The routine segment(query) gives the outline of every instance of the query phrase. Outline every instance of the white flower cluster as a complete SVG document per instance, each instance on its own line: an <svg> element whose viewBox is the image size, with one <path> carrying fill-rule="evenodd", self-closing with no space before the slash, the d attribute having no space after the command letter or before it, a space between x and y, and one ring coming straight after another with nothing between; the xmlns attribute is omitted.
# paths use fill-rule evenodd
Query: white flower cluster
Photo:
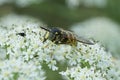
<svg viewBox="0 0 120 80"><path fill-rule="evenodd" d="M20 7L24 7L29 6L33 4L37 4L43 1L44 0L0 0L0 6L8 3L15 3L16 5L16 6Z"/></svg>
<svg viewBox="0 0 120 80"><path fill-rule="evenodd" d="M70 80L119 80L120 78L120 70L119 70L120 68L118 67L119 63L120 62L114 61L118 63L115 63L113 63L114 60L111 55L106 53L103 48L102 48L97 44L93 45L95 46L79 46L78 51L77 53L76 51L76 55L74 54L70 54L71 56L69 58L69 62L70 60L69 64L72 65L65 71L60 72L60 74L64 75L65 77L65 79ZM116 64L117 64L117 68L116 65Z"/></svg>
<svg viewBox="0 0 120 80"><path fill-rule="evenodd" d="M81 5L87 7L93 7L104 8L106 6L107 2L107 0L66 0L66 2L68 6L68 7L74 9L72 8L76 8Z"/></svg>
<svg viewBox="0 0 120 80"><path fill-rule="evenodd" d="M94 17L96 18L91 18L82 22L72 25L71 29L73 32L74 30L76 34L79 34L80 32L81 36L90 37L92 37L96 40L100 41L102 45L103 44L108 50L108 51L112 52L113 55L118 58L120 57L120 48L119 50L120 45L119 40L120 42L120 36L119 38L120 34L120 29L119 27L120 25L114 21L106 17Z"/></svg>
<svg viewBox="0 0 120 80"><path fill-rule="evenodd" d="M43 1L45 0L16 0L14 1L18 7L25 7L29 6L33 4L37 4L42 2Z"/></svg>
<svg viewBox="0 0 120 80"><path fill-rule="evenodd" d="M0 0L0 6L6 4L7 3L11 3L13 1L11 0Z"/></svg>
<svg viewBox="0 0 120 80"><path fill-rule="evenodd" d="M40 64L35 61L34 62L32 61L26 62L22 60L25 60L21 57L17 58L12 57L11 59L7 59L3 61L0 61L0 80L45 80L46 77L43 75L45 74L43 70L42 71L42 67L39 65Z"/></svg>
<svg viewBox="0 0 120 80"><path fill-rule="evenodd" d="M25 39L18 35L16 34L19 32L25 32L30 35L29 33L31 32L32 35L32 33L27 26L31 27L33 32L35 30L37 32L34 27L32 29L32 26L38 26L37 20L33 20L31 21L32 17L31 19L27 17L23 16L19 16L12 14L10 15L2 18L0 24L0 32L1 30L0 39L0 50L1 48L0 55L1 55L0 60L0 80L45 80L45 73L42 69L40 62L34 59L30 60L35 54L38 51L37 46L34 42L37 43L38 39L37 41L33 40L32 40L33 42L29 43L29 41L27 42L26 43L27 38L29 40L30 36L29 36ZM33 50L34 48L36 52L32 51L34 52L30 51ZM35 47L30 46L29 44L33 45ZM27 33L27 28L30 31L28 32ZM34 36L30 38L33 38L34 40L35 34ZM13 19L14 18L13 22L11 19ZM26 27L26 28L24 27L25 25Z"/></svg>
<svg viewBox="0 0 120 80"><path fill-rule="evenodd" d="M94 45L87 45L80 43L79 42L77 46L64 45L64 44L59 45L55 44L49 40L43 43L44 35L46 31L41 29L39 26L40 24L33 22L29 22L29 18L26 22L26 19L22 19L22 17L17 16L18 19L23 21L24 23L19 24L19 22L12 24L10 28L3 27L7 24L7 23L1 26L0 31L1 31L0 38L0 48L3 49L0 53L1 55L3 51L5 55L5 59L0 59L0 79L7 80L43 80L45 79L44 72L42 69L42 63L47 64L50 69L54 71L59 69L60 67L57 66L58 62L62 65L64 65L61 63L67 63L65 71L61 71L57 74L61 74L66 80L120 80L120 71L119 64L115 63L118 60L113 60L113 57L109 54L97 43ZM24 36L19 35L16 33L24 33Z"/></svg>

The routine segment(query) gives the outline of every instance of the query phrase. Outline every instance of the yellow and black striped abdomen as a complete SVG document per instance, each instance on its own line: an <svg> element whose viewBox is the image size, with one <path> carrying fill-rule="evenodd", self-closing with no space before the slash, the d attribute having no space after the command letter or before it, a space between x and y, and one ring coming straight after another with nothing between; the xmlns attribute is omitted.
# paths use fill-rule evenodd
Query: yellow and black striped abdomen
<svg viewBox="0 0 120 80"><path fill-rule="evenodd" d="M49 32L47 31L44 36L44 41L46 41L48 39L55 43L56 44L65 44L76 45L77 41L76 42L76 38L71 32L63 30L63 29L56 28L52 28L50 31L52 32Z"/></svg>
<svg viewBox="0 0 120 80"><path fill-rule="evenodd" d="M68 31L65 32L67 36L66 37L67 39L66 44L74 45L78 45L77 44L76 36L72 33Z"/></svg>
<svg viewBox="0 0 120 80"><path fill-rule="evenodd" d="M55 43L56 44L68 44L73 46L74 44L76 47L77 43L78 42L79 42L92 45L95 44L90 41L81 37L78 37L73 33L69 31L64 30L59 28L53 28L49 29L41 27L42 29L46 30L46 32L44 36L44 41L42 42L44 42L48 39Z"/></svg>

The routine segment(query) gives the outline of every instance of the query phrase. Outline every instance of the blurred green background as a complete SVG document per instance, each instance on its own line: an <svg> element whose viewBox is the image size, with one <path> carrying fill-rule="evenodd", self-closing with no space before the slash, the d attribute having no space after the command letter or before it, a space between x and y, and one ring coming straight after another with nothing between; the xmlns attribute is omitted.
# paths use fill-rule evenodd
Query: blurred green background
<svg viewBox="0 0 120 80"><path fill-rule="evenodd" d="M22 15L33 16L33 17L38 19L42 21L49 26L60 27L66 28L68 29L73 25L77 23L78 23L82 22L91 18L98 17L105 17L109 18L118 24L118 28L119 29L120 20L120 0L0 0L0 17L13 13L20 15ZM108 39L112 36L108 35L107 35L104 37L106 41L102 40L101 37L97 39L100 41L102 41L103 45L106 46L106 50L108 48L110 49L115 48L115 50L113 51L111 50L114 56L116 57L116 55L114 55L115 53L118 56L120 56L120 52L119 47L120 49L120 44L119 40L120 40L119 36L116 36L115 35L114 39ZM60 75L56 75L56 71L53 71L49 69L48 68L44 63L44 71L45 69L48 76L49 77L45 80L62 80L61 76ZM65 66L65 65L57 65L60 66L63 71ZM117 31L119 31L117 34L119 35L120 32L119 30ZM101 36L105 35L101 33L100 37ZM113 45L108 45L109 43L109 42ZM97 37L99 36L98 35L96 35ZM97 26L96 24L95 26ZM113 35L114 37L114 34Z"/></svg>
<svg viewBox="0 0 120 80"><path fill-rule="evenodd" d="M86 6L83 3L85 2L81 2L81 4L80 5L76 6L73 6L71 9L70 5L72 6L72 4L71 4L68 6L66 2L70 0L34 0L21 0L21 3L20 0L3 0L3 2L2 4L2 0L0 0L0 16L2 16L9 13L14 12L18 14L23 14L32 16L41 20L47 24L47 25L52 26L68 27L72 24L79 22L92 17L101 16L106 16L111 18L118 22L120 22L120 7L119 9L120 0L102 0L103 1L105 1L105 6L103 7L101 7L102 5L100 7L96 5ZM80 1L89 1L88 4L91 1L95 2L94 1L96 0L78 0ZM28 4L23 4L28 2ZM100 1L101 1L101 0L97 0ZM17 4L19 3L21 4ZM74 0L73 1L74 2Z"/></svg>

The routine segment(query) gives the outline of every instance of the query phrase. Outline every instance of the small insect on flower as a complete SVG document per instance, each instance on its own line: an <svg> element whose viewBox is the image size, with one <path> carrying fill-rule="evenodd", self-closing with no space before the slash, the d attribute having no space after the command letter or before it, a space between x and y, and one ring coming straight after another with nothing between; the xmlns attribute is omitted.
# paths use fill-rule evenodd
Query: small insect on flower
<svg viewBox="0 0 120 80"><path fill-rule="evenodd" d="M44 41L42 42L44 42L48 39L55 43L56 44L64 44L75 45L76 47L78 41L79 42L86 44L93 45L94 43L89 40L82 37L79 37L72 32L70 31L64 30L60 28L54 28L56 27L52 28L49 28L41 27L42 30L43 28L46 32L44 36Z"/></svg>
<svg viewBox="0 0 120 80"><path fill-rule="evenodd" d="M27 35L23 32L15 34L18 35L19 35L23 37Z"/></svg>

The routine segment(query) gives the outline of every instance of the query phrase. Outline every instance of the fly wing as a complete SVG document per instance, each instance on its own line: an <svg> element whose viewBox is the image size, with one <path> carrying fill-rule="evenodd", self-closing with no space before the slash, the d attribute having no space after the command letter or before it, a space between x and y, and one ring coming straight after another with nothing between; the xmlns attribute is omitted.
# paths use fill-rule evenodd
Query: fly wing
<svg viewBox="0 0 120 80"><path fill-rule="evenodd" d="M77 41L85 44L94 45L95 43L91 40L81 37L77 37Z"/></svg>

